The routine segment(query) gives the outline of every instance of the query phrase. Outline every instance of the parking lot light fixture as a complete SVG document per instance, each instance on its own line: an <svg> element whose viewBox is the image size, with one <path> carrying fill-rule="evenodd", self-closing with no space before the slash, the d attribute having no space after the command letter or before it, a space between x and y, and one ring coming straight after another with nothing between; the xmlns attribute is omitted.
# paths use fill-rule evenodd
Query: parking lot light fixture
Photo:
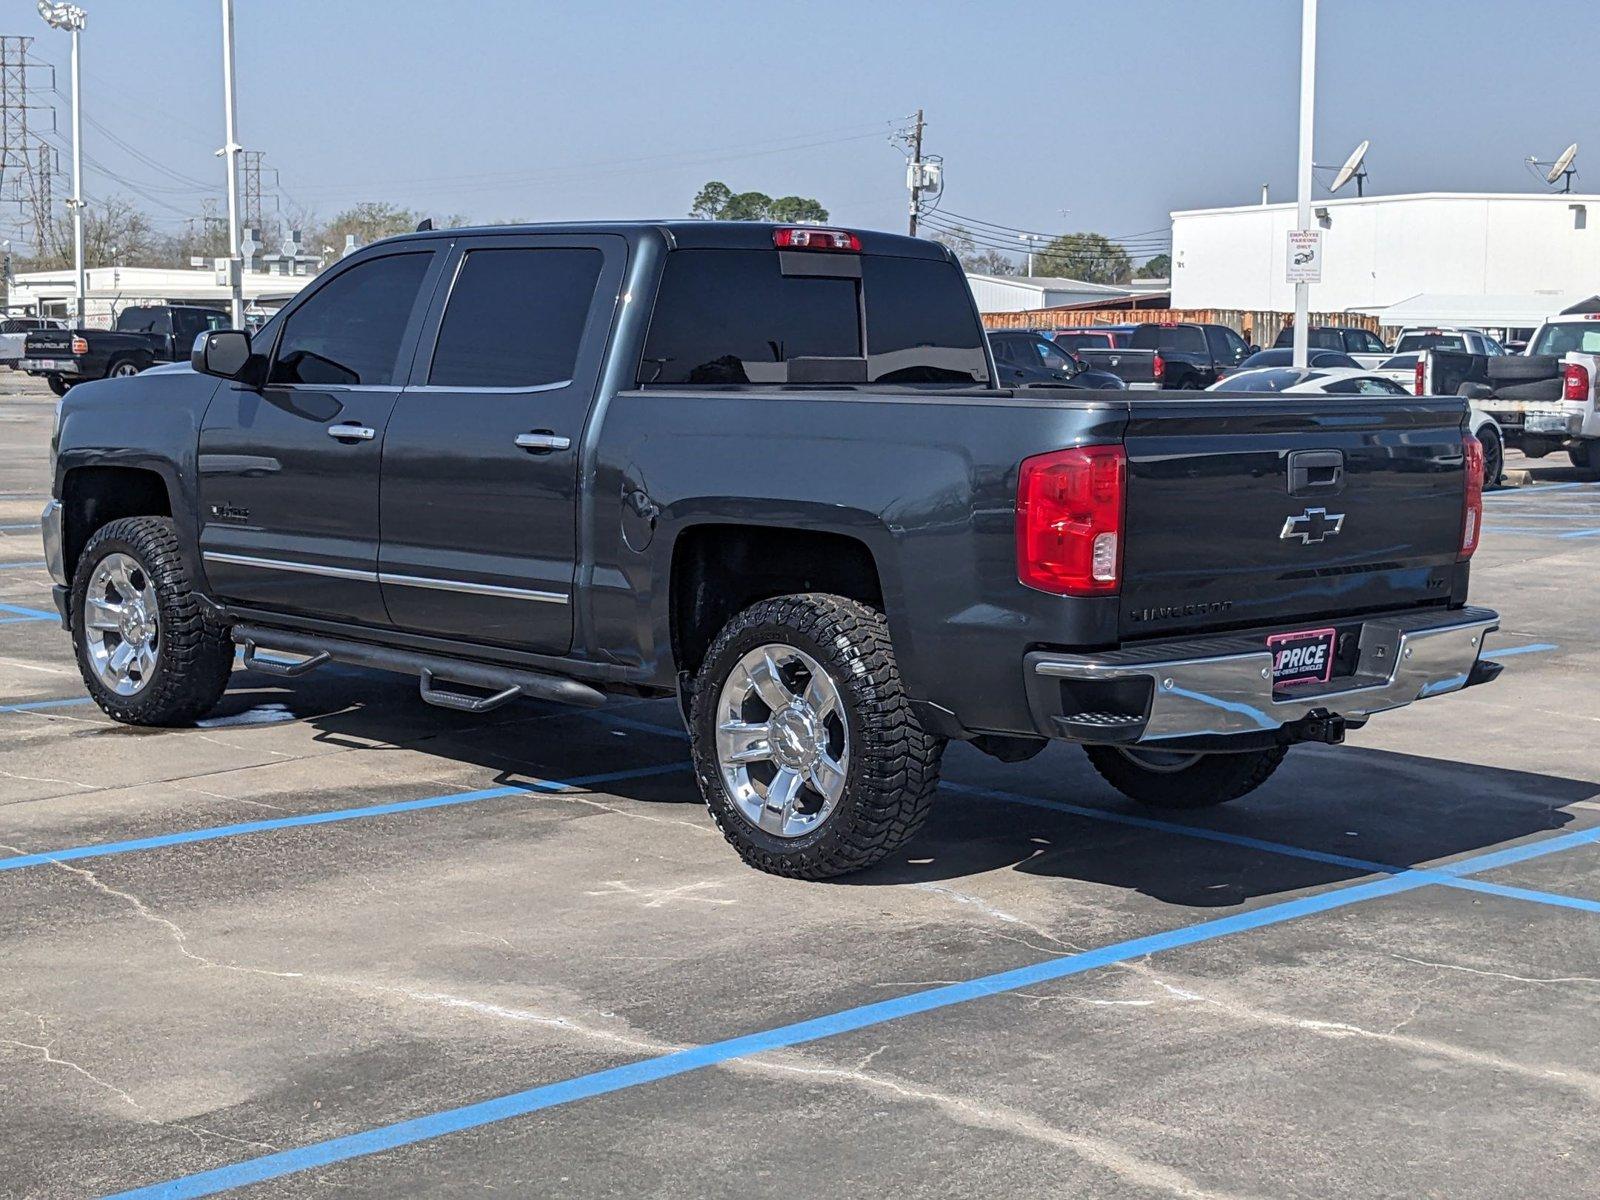
<svg viewBox="0 0 1600 1200"><path fill-rule="evenodd" d="M86 287L84 256L82 178L82 135L79 37L86 23L86 12L75 4L39 0L38 9L42 18L53 28L71 32L71 75L73 194L68 203L72 213L73 230L75 285L75 320L80 327L84 323Z"/></svg>

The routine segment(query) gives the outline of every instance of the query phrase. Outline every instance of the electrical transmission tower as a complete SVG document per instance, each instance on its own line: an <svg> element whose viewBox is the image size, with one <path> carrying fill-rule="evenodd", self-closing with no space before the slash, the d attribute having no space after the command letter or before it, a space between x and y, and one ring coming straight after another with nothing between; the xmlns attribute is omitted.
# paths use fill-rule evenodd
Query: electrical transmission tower
<svg viewBox="0 0 1600 1200"><path fill-rule="evenodd" d="M261 165L264 152L257 150L240 151L240 187L243 224L246 228L256 230L258 239L262 232Z"/></svg>
<svg viewBox="0 0 1600 1200"><path fill-rule="evenodd" d="M52 219L50 177L55 165L49 147L30 132L30 113L50 111L52 132L54 111L49 105L32 103L29 71L54 71L48 65L29 61L28 54L33 38L24 36L0 36L0 202L17 204L30 215L35 254L47 251Z"/></svg>

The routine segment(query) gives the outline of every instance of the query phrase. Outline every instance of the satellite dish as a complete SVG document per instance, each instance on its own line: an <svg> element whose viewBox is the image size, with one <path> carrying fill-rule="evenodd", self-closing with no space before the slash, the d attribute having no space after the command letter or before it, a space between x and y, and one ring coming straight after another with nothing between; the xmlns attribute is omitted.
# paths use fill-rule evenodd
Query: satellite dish
<svg viewBox="0 0 1600 1200"><path fill-rule="evenodd" d="M1545 176L1545 182L1552 184L1565 176L1565 183L1562 192L1570 192L1571 184L1571 175L1575 173L1572 167L1578 148L1578 143L1573 143L1567 147L1555 161Z"/></svg>
<svg viewBox="0 0 1600 1200"><path fill-rule="evenodd" d="M1371 142L1364 139L1354 150L1337 173L1330 187L1330 193L1336 193L1353 178L1357 181L1358 196L1364 195L1364 181L1367 174L1363 171L1364 159Z"/></svg>

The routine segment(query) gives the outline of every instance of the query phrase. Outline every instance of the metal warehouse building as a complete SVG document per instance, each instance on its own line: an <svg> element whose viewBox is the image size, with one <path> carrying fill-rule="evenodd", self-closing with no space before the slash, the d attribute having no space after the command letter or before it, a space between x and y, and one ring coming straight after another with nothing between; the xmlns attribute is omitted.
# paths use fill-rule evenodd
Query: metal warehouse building
<svg viewBox="0 0 1600 1200"><path fill-rule="evenodd" d="M1323 281L1310 287L1310 308L1322 312L1359 311L1373 314L1385 325L1445 322L1493 327L1530 326L1574 300L1600 292L1600 195L1420 193L1320 200L1313 205L1316 223L1324 230ZM1174 309L1216 308L1286 312L1294 308L1293 285L1285 281L1286 233L1295 226L1296 205L1289 203L1172 212L1172 305Z"/></svg>

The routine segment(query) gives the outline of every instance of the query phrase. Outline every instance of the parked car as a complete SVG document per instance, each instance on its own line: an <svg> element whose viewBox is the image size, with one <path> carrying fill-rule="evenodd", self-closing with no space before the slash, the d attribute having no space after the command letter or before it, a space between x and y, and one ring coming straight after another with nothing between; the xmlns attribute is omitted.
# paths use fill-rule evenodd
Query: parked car
<svg viewBox="0 0 1600 1200"><path fill-rule="evenodd" d="M1236 375L1241 372L1272 367L1291 367L1293 362L1293 349L1276 349L1260 350L1243 360L1231 374ZM1340 351L1322 350L1312 350L1308 351L1308 366L1314 368L1357 368L1361 366L1351 356Z"/></svg>
<svg viewBox="0 0 1600 1200"><path fill-rule="evenodd" d="M1376 334L1366 328L1342 326L1310 326L1308 330L1308 349L1339 352L1350 356L1358 367L1373 367L1390 354L1390 350ZM1273 344L1273 349L1292 348L1294 329L1293 325L1286 325L1279 333Z"/></svg>
<svg viewBox="0 0 1600 1200"><path fill-rule="evenodd" d="M1126 349L1078 351L1078 357L1091 367L1107 370L1123 379L1132 388L1144 389L1159 388L1201 390L1238 366L1251 352L1240 336L1227 326L1195 323L1155 324L1148 323L1135 326Z"/></svg>
<svg viewBox="0 0 1600 1200"><path fill-rule="evenodd" d="M1295 742L1335 743L1378 712L1494 679L1500 667L1480 654L1498 615L1465 603L1481 514L1475 443L1456 398L1221 396L1199 406L1125 394L1000 387L960 263L926 239L831 229L688 220L425 231L368 245L323 272L258 332L212 331L196 341L191 365L74 387L58 410L43 531L54 596L90 695L117 722L182 725L209 711L229 683L238 643L247 669L292 679L333 660L412 674L429 704L483 713L525 696L594 707L608 694L677 696L690 732L695 775L716 823L748 863L781 875L816 879L866 867L901 848L926 818L948 738L1014 762L1058 739L1080 743L1109 784L1142 803L1193 809L1234 799L1262 785Z"/></svg>
<svg viewBox="0 0 1600 1200"><path fill-rule="evenodd" d="M991 331L988 336L996 366L998 380L1005 386L1021 386L1044 384L1068 387L1120 390L1127 386L1121 378L1109 372L1086 367L1047 336L1032 331Z"/></svg>
<svg viewBox="0 0 1600 1200"><path fill-rule="evenodd" d="M1112 350L1126 347L1135 324L1062 328L1047 331L1047 335L1064 349L1073 354L1085 349L1097 349Z"/></svg>
<svg viewBox="0 0 1600 1200"><path fill-rule="evenodd" d="M26 335L36 330L65 328L65 323L56 319L32 317L9 317L0 320L0 365L16 370L23 355Z"/></svg>
<svg viewBox="0 0 1600 1200"><path fill-rule="evenodd" d="M1524 355L1476 354L1445 347L1433 348L1419 355L1414 368L1414 390L1421 394L1461 394L1495 417L1507 442L1535 459L1564 449L1573 465L1581 469L1600 469L1600 312L1588 312L1586 303L1548 320L1536 330Z"/></svg>
<svg viewBox="0 0 1600 1200"><path fill-rule="evenodd" d="M1431 327L1402 330L1396 340L1394 353L1399 354L1444 349L1492 357L1503 356L1506 352L1495 339L1479 329L1460 327Z"/></svg>
<svg viewBox="0 0 1600 1200"><path fill-rule="evenodd" d="M1289 394L1356 395L1409 397L1414 394L1409 388L1382 372L1339 366L1303 369L1277 367L1244 371L1206 389L1213 392L1272 392ZM1482 482L1485 488L1498 487L1504 468L1504 435L1491 413L1469 401L1469 431L1481 444Z"/></svg>
<svg viewBox="0 0 1600 1200"><path fill-rule="evenodd" d="M196 337L204 331L228 328L228 315L216 309L197 306L153 305L126 308L120 312L112 329L55 329L27 334L20 369L45 378L56 395L64 395L68 388L86 380L133 375L155 364L185 360Z"/></svg>

